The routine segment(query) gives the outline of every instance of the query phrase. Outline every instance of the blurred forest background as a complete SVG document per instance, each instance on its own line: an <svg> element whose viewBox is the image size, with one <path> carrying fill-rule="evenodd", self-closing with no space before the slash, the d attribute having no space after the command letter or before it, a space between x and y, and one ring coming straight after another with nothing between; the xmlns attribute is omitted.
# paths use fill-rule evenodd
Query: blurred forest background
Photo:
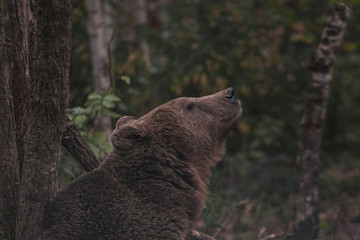
<svg viewBox="0 0 360 240"><path fill-rule="evenodd" d="M295 164L299 126L304 109L307 86L311 76L307 66L317 47L325 21L327 10L334 1L324 0L274 0L270 1L260 0L181 0L81 0L74 1L73 14L72 56L70 77L71 87L71 98L69 114L81 129L89 144L100 157L104 157L111 147L107 140L113 124L122 115L141 116L157 106L179 96L200 96L210 94L234 86L243 105L243 118L229 136L226 156L213 170L209 198L198 228L211 235L215 233L219 239L275 239L285 234L292 219L295 187ZM324 129L319 177L320 199L320 239L360 239L360 41L360 0L348 0L344 1L353 11L334 70ZM66 184L83 172L75 160L64 149L59 176L59 184ZM96 45L96 38L102 36L102 41ZM99 83L100 76L105 77L104 82Z"/></svg>

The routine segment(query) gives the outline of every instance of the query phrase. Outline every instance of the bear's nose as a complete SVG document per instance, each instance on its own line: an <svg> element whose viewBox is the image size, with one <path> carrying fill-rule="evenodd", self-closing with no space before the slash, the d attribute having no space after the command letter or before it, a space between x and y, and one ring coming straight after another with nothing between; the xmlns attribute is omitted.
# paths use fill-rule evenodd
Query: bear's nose
<svg viewBox="0 0 360 240"><path fill-rule="evenodd" d="M232 102L236 102L237 100L237 96L236 98L235 92L233 87L229 87L231 88L227 89L227 93L225 97L227 99Z"/></svg>

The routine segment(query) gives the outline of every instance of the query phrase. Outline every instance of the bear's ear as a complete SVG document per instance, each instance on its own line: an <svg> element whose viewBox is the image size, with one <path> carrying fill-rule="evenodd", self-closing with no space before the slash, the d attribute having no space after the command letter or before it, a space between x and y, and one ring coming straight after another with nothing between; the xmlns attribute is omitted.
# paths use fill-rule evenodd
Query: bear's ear
<svg viewBox="0 0 360 240"><path fill-rule="evenodd" d="M134 125L136 124L127 123L118 125L118 124L120 120L119 120L116 128L113 132L111 138L112 145L117 148L121 150L128 150L134 147L138 141L139 142L142 139L144 135L142 131L135 126Z"/></svg>
<svg viewBox="0 0 360 240"><path fill-rule="evenodd" d="M137 119L133 116L124 116L122 117L118 120L116 124L116 128L120 127L122 125L129 123L134 120L135 120Z"/></svg>

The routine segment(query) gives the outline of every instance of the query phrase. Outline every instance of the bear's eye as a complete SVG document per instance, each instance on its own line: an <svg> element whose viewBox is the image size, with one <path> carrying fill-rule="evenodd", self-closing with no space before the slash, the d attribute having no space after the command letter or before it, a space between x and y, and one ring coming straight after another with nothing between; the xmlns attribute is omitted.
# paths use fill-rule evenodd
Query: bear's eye
<svg viewBox="0 0 360 240"><path fill-rule="evenodd" d="M192 102L188 104L187 107L188 110L192 110L194 107L196 105Z"/></svg>

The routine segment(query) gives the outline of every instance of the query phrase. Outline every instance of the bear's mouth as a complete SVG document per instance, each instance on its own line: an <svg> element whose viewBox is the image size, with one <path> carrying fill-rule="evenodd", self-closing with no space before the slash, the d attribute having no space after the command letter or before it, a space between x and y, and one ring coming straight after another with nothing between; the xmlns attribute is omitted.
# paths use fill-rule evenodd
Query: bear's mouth
<svg viewBox="0 0 360 240"><path fill-rule="evenodd" d="M238 104L239 108L235 111L231 112L233 114L229 114L221 120L220 119L220 123L228 123L233 121L235 122L241 117L242 113L241 104L236 95L235 91L233 87L231 87L226 90L225 100L229 101L232 103Z"/></svg>

